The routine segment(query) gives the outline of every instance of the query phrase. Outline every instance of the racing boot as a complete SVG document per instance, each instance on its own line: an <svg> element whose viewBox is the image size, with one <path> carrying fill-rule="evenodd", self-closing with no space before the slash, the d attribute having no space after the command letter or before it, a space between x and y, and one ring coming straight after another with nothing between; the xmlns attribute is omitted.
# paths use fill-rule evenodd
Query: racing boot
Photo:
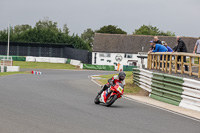
<svg viewBox="0 0 200 133"><path fill-rule="evenodd" d="M100 95L101 95L103 91L107 90L109 87L107 85L107 84L103 86L102 89L103 90L99 90L101 91L97 94Z"/></svg>

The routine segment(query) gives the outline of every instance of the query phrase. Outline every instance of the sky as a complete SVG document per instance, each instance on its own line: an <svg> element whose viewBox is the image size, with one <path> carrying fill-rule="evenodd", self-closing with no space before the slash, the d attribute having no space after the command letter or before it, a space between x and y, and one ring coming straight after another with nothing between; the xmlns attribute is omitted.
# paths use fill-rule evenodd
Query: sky
<svg viewBox="0 0 200 133"><path fill-rule="evenodd" d="M0 0L0 30L6 29L9 22L11 26L26 24L33 26L35 25L35 23L47 17L54 22L57 22L59 28L62 28L64 24L67 24L71 34L76 34L81 35L87 28L91 28L93 30L97 30L106 25L115 25L130 34L143 25L149 25L155 26L161 30L166 31L171 31L176 33L174 34L181 36L196 37L200 37L200 0Z"/></svg>

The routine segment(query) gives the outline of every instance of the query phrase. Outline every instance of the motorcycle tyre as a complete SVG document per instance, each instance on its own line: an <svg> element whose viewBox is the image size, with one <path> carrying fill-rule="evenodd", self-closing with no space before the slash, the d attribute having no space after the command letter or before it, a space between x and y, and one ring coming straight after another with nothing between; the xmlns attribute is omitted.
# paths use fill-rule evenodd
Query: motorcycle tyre
<svg viewBox="0 0 200 133"><path fill-rule="evenodd" d="M106 102L106 107L110 107L117 99L117 95L113 95L111 100L108 102Z"/></svg>
<svg viewBox="0 0 200 133"><path fill-rule="evenodd" d="M95 104L99 104L100 103L99 98L100 95L99 94L95 97L94 102Z"/></svg>

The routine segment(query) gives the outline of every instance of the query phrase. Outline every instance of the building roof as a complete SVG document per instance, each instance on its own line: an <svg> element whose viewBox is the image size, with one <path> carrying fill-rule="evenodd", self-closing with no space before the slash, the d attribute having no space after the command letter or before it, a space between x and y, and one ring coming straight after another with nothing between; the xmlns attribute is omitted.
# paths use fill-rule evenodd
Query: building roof
<svg viewBox="0 0 200 133"><path fill-rule="evenodd" d="M106 34L96 33L94 39L93 48L93 52L100 52L119 53L130 53L137 54L138 52L148 52L150 47L149 41L152 40L153 40L153 36L143 35L134 35L116 34ZM187 46L188 52L192 53L195 43L198 38L186 37L182 37L182 38ZM157 37L162 41L165 41L172 49L176 44L176 37L161 36ZM142 47L144 47L143 50L144 51L142 51Z"/></svg>

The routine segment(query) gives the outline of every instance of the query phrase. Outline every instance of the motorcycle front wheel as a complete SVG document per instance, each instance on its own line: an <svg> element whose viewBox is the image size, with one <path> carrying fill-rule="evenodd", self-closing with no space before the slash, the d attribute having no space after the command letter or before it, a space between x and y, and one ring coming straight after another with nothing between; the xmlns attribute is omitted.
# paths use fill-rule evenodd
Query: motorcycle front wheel
<svg viewBox="0 0 200 133"><path fill-rule="evenodd" d="M94 102L95 104L99 104L100 103L99 99L100 95L99 94L95 97Z"/></svg>
<svg viewBox="0 0 200 133"><path fill-rule="evenodd" d="M117 95L112 95L114 96L110 96L107 101L106 104L107 107L111 106L115 101L117 99Z"/></svg>

